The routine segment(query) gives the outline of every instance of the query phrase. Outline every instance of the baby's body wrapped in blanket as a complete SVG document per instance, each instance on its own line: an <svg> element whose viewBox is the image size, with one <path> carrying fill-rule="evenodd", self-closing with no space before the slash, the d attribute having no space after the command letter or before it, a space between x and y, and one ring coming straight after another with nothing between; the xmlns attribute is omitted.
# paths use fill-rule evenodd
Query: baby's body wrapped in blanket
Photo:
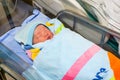
<svg viewBox="0 0 120 80"><path fill-rule="evenodd" d="M75 80L115 80L119 75L119 73L113 71L117 70L115 69L119 70L120 63L119 59L114 58L114 56L110 53L104 50L95 44L87 40L78 34L74 32L67 28L65 28L63 24L57 19L52 19L45 23L44 23L37 21L29 23L26 25L25 25L23 29L18 32L15 37L16 41L23 44L22 45L23 49L26 51L30 49L39 49L38 53L37 54L33 60L33 65L23 73L23 75L26 79L31 80ZM39 24L45 25L52 33L53 35L53 37L49 39L46 39L46 41L33 44L34 31ZM118 66L115 68L116 65L112 63L111 59L117 60L117 62ZM26 47L27 45L27 49ZM29 49L28 47L29 45ZM115 73L115 77L114 75Z"/></svg>

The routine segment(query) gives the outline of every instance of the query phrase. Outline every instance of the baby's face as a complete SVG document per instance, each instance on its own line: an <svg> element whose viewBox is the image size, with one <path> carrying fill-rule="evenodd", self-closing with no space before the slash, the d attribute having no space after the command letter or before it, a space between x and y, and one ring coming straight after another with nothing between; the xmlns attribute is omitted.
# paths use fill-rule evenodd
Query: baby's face
<svg viewBox="0 0 120 80"><path fill-rule="evenodd" d="M35 28L33 36L33 44L40 43L38 42L43 42L47 40L52 38L53 37L53 33L49 30L43 25L39 25Z"/></svg>

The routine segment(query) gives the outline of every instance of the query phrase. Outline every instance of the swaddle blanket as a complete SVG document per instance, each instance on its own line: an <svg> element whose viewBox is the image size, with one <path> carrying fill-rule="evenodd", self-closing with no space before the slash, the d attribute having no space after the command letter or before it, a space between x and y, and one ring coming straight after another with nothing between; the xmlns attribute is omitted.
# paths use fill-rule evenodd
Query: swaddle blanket
<svg viewBox="0 0 120 80"><path fill-rule="evenodd" d="M33 62L33 66L24 72L23 75L26 79L31 80L114 80L114 77L112 69L111 69L109 60L108 56L107 51L106 51L102 49L98 46L91 42L87 40L78 34L66 28L63 28L63 24L58 20L56 19L52 19L46 23L48 25L48 23L52 25L48 26L48 28L54 33L58 30L58 33L53 35L55 36L51 39L44 42L32 45L32 37L35 26L41 22L39 22L29 23L24 29L17 34L16 35L15 39L19 42L21 42L25 44L28 44L35 48L42 48L40 52ZM61 26L62 24L62 27L60 29L59 27ZM57 29L59 28L59 30ZM24 32L24 36L23 34Z"/></svg>
<svg viewBox="0 0 120 80"><path fill-rule="evenodd" d="M52 36L51 32L52 33L55 35L59 33L64 27L63 24L55 19L53 19L49 21L45 23L45 22L38 21L34 21L25 25L26 26L15 35L15 39L21 44L22 44L23 49L27 50L26 51L26 52L31 59L34 60L37 55L35 54L38 54L39 51L38 48L39 46L40 51L44 46L45 45L50 41L46 39L48 38L46 37L50 37ZM32 35L36 34L39 33L38 35L45 36L40 38L42 39L38 39L42 42L35 44L33 44L33 41L38 42L38 40L34 40L34 37L36 37ZM48 30L44 27L46 27L50 30ZM40 25L44 25L45 26L40 26ZM47 40L44 42L42 41ZM36 48L38 49L34 49L35 48ZM39 30L41 31L38 31ZM37 38L37 35L36 36Z"/></svg>

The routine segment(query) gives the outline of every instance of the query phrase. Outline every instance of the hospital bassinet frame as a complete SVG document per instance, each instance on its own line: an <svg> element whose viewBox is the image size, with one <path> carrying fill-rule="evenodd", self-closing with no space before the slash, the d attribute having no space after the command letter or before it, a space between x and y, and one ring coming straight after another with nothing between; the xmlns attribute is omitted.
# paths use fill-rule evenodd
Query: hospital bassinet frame
<svg viewBox="0 0 120 80"><path fill-rule="evenodd" d="M64 10L62 11L57 14L57 18L69 27L69 28L78 33L87 39L95 43L104 49L109 51L113 53L113 54L119 58L120 58L120 56L117 50L107 44L106 44L109 40L108 41L110 35L117 37L119 40L120 38L120 32L116 32L113 30L105 26L100 25L100 24L89 19L85 17L71 11L67 10ZM114 45L117 47L119 46Z"/></svg>
<svg viewBox="0 0 120 80"><path fill-rule="evenodd" d="M84 17L70 11L68 11L64 10L57 14L57 18L65 24L65 26L66 26L76 32L88 39L92 41L92 38L90 37L94 37L95 33L94 35L94 32L88 33L85 31L83 32L86 32L85 36L82 32L81 34L81 26L82 28L87 30L87 29L98 32L100 35L101 33L101 38L99 42L95 42L97 43L96 44L98 43L99 46L103 47L106 42L105 41L106 36L110 34L111 35L113 35L119 38L120 38L120 33L115 32L112 30L111 30L104 26L101 26L101 25L90 20ZM25 71L25 69L27 69L30 65L23 60L15 54L14 53L14 52L9 49L0 42L0 64L0 68L4 71L9 73L13 77L16 79L19 78L19 80L21 79L22 80L24 79L19 76L18 78L18 75L15 74L17 74L21 75L21 72ZM6 67L1 66L2 65L6 66L8 67L16 73L14 74L13 74L8 70L4 68ZM118 53L115 53L117 52L113 50L112 52L118 57L119 57ZM89 38L86 37L89 36ZM93 36L90 36L91 35Z"/></svg>

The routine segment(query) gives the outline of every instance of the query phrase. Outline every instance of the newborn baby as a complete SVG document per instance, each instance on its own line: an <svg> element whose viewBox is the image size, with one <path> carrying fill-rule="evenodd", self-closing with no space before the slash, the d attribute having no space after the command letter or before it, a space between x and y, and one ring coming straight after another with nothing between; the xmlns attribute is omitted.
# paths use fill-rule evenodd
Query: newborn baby
<svg viewBox="0 0 120 80"><path fill-rule="evenodd" d="M118 77L118 79L120 74L118 72L120 69L120 60L113 55L113 54L106 51L99 47L93 43L87 40L81 36L74 32L66 28L65 29L63 25L59 20L55 19L51 19L48 23L44 24L39 22L35 22L27 24L21 31L17 33L15 37L16 41L21 42L24 44L24 49L26 50L26 52L31 59L34 60L33 65L36 69L36 74L39 74L38 79L36 77L36 80L41 79L47 80L51 79L58 80L56 79L65 80L68 78L67 80L70 80L74 78L77 80L81 79L82 80L102 80L100 79L107 80L113 80ZM25 48L26 44L27 45L32 46L28 48ZM30 75L36 75L34 74L30 73L32 74ZM53 76L57 76L58 77L53 77ZM48 74L50 75L45 75ZM115 73L115 77L114 75Z"/></svg>
<svg viewBox="0 0 120 80"><path fill-rule="evenodd" d="M43 42L49 39L53 38L53 33L48 29L49 28L44 25L40 24L35 28L33 36L33 44L40 43L38 42Z"/></svg>
<svg viewBox="0 0 120 80"><path fill-rule="evenodd" d="M48 21L50 22L43 23L38 21L29 23L30 24L25 25L23 29L16 34L15 37L16 41L19 41L17 42L22 43L22 46L23 48L26 52L30 59L34 60L38 54L39 52L40 54L40 50L42 50L46 44L47 45L49 42L50 44L50 41L53 37L54 36L58 34L64 27L62 23L58 22L55 21L57 20L54 19L52 20ZM55 22L56 22L56 24L54 24Z"/></svg>
<svg viewBox="0 0 120 80"><path fill-rule="evenodd" d="M53 38L53 34L49 29L49 28L42 24L38 24L35 29L33 33L33 37L32 40L33 38L32 43L33 45L38 43L45 42L45 41L50 39ZM30 59L34 60L39 53L40 53L40 49L39 48L35 48L31 47L30 49L26 50L26 52Z"/></svg>

